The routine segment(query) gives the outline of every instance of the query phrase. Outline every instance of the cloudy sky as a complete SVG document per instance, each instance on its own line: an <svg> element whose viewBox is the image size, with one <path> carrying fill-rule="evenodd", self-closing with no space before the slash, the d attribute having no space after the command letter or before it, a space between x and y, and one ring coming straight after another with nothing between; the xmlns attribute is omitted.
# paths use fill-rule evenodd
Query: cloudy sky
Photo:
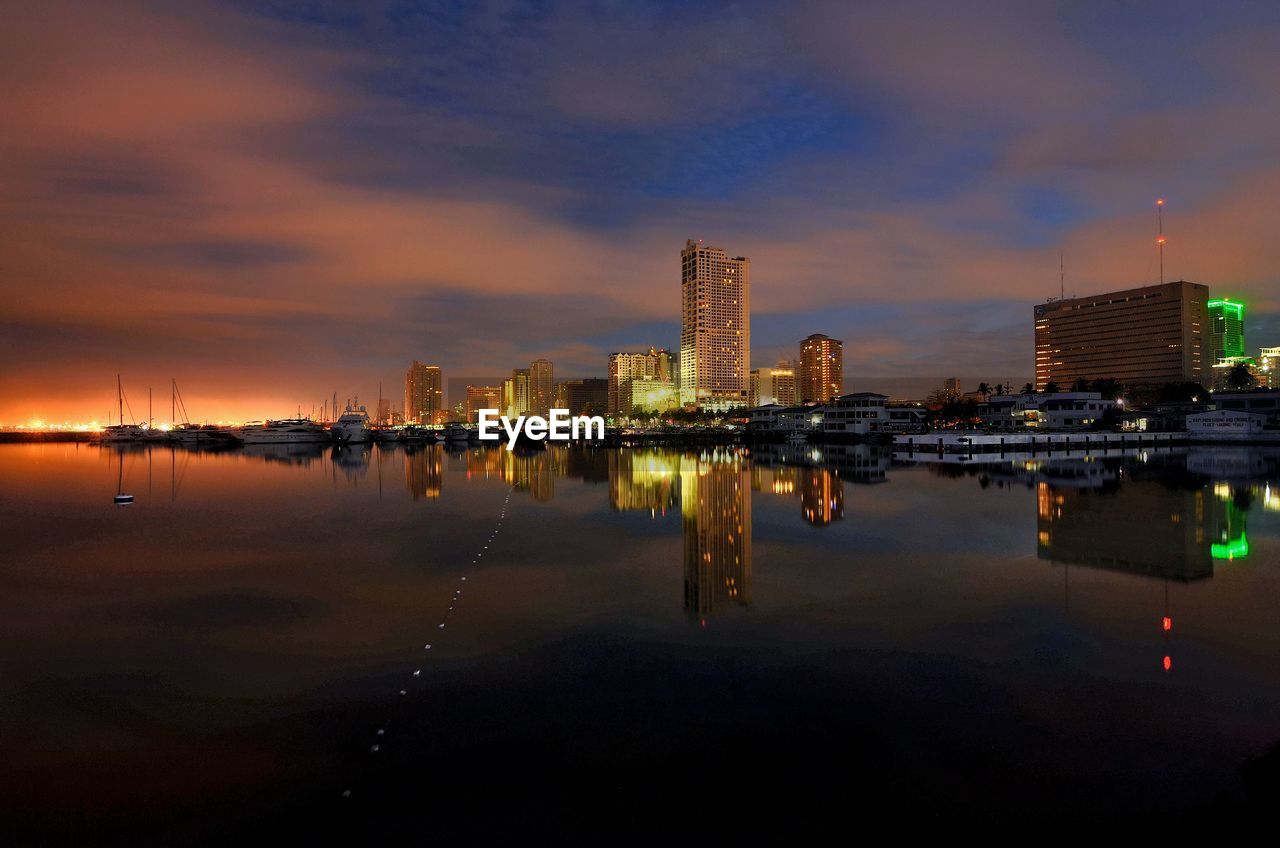
<svg viewBox="0 0 1280 848"><path fill-rule="evenodd" d="M9 7L0 34L0 381L0 422L102 418L114 403L115 373L122 372L135 414L153 385L167 416L168 378L177 378L195 418L279 416L332 395L397 396L408 359L439 363L449 376L501 374L540 355L553 359L559 376L603 376L608 350L678 343L679 249L692 236L752 258L753 364L770 365L812 331L844 338L848 377L1026 379L1031 370L1031 303L1057 293L1060 251L1065 257L1067 291L1081 294L1156 281L1154 198L1167 197L1166 277L1192 279L1249 302L1248 346L1280 344L1280 239L1275 235L1280 176L1280 6L1270 3L897 3L488 3L28 3Z"/></svg>

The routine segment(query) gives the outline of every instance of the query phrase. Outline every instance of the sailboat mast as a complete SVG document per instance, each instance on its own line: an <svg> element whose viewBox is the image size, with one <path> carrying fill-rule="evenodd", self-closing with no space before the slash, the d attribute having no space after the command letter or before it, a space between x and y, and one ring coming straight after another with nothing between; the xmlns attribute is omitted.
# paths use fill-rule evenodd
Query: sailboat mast
<svg viewBox="0 0 1280 848"><path fill-rule="evenodd" d="M120 425L123 425L123 407L122 386L120 374L118 373L117 377L118 401L119 410L118 412Z"/></svg>

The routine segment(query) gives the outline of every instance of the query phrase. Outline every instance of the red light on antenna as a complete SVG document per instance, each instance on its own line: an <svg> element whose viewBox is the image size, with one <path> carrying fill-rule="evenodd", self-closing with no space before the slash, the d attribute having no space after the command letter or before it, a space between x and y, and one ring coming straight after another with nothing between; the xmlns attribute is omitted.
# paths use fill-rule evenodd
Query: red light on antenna
<svg viewBox="0 0 1280 848"><path fill-rule="evenodd" d="M1163 631L1167 632L1171 631L1172 627L1172 620L1170 616L1165 616L1162 620L1162 627Z"/></svg>
<svg viewBox="0 0 1280 848"><path fill-rule="evenodd" d="M1172 660L1170 656L1167 655L1163 657L1162 664L1163 668L1166 672L1171 670L1172 666Z"/></svg>
<svg viewBox="0 0 1280 848"><path fill-rule="evenodd" d="M1164 199L1160 198L1162 199L1157 199L1156 204L1161 207L1164 203Z"/></svg>
<svg viewBox="0 0 1280 848"><path fill-rule="evenodd" d="M1160 245L1164 245L1167 239L1163 236L1159 236L1157 239L1157 244Z"/></svg>

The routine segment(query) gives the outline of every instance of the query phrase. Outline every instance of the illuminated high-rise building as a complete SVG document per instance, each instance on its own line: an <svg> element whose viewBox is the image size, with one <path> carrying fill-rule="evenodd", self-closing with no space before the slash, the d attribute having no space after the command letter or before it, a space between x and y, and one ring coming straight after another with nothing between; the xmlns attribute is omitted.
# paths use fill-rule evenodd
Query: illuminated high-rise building
<svg viewBox="0 0 1280 848"><path fill-rule="evenodd" d="M793 406L800 402L798 387L798 364L792 360L782 359L772 368L773 393L777 403L784 406Z"/></svg>
<svg viewBox="0 0 1280 848"><path fill-rule="evenodd" d="M1050 382L1066 388L1081 380L1114 379L1129 386L1182 382L1201 382L1209 376L1212 364L1209 335L1208 286L1184 281L1050 302L1034 306L1036 389L1043 392Z"/></svg>
<svg viewBox="0 0 1280 848"><path fill-rule="evenodd" d="M1260 386L1267 388L1280 388L1280 346L1261 348L1257 361L1257 375Z"/></svg>
<svg viewBox="0 0 1280 848"><path fill-rule="evenodd" d="M650 347L647 352L628 353L624 352L613 353L609 355L607 393L608 413L616 415L631 415L633 410L631 381L636 380L654 381L669 386L672 392L676 391L674 358L668 350Z"/></svg>
<svg viewBox="0 0 1280 848"><path fill-rule="evenodd" d="M682 306L679 389L681 403L706 409L719 410L748 405L749 400L750 324L749 281L750 261L745 257L729 257L722 248L706 246L700 241L688 240L681 254Z"/></svg>
<svg viewBox="0 0 1280 848"><path fill-rule="evenodd" d="M529 392L530 374L529 369L514 369L511 377L504 381L502 392L502 414L513 417L527 414L529 410Z"/></svg>
<svg viewBox="0 0 1280 848"><path fill-rule="evenodd" d="M1224 298L1214 298L1207 301L1207 308L1209 316L1212 357L1211 365L1216 365L1231 359L1245 357L1244 304Z"/></svg>
<svg viewBox="0 0 1280 848"><path fill-rule="evenodd" d="M528 370L528 414L547 417L555 401L555 392L554 371L552 362L546 359L541 358L533 361Z"/></svg>
<svg viewBox="0 0 1280 848"><path fill-rule="evenodd" d="M691 617L700 619L733 606L750 604L752 599L752 540L751 479L749 463L737 453L716 451L698 456L687 454L680 458L681 506L684 535L685 609Z"/></svg>
<svg viewBox="0 0 1280 848"><path fill-rule="evenodd" d="M800 353L798 381L798 390L801 402L812 401L825 402L843 395L843 342L822 334L812 334L800 343Z"/></svg>
<svg viewBox="0 0 1280 848"><path fill-rule="evenodd" d="M467 393L465 402L464 411L466 420L476 424L480 409L502 409L502 388L498 386L486 386L468 385L466 389Z"/></svg>
<svg viewBox="0 0 1280 848"><path fill-rule="evenodd" d="M792 406L798 403L795 370L794 364L789 360L783 359L776 366L753 369L750 373L750 405L755 406L774 404Z"/></svg>
<svg viewBox="0 0 1280 848"><path fill-rule="evenodd" d="M440 367L425 365L415 359L406 373L404 414L406 423L429 424L442 424L444 413L443 377Z"/></svg>

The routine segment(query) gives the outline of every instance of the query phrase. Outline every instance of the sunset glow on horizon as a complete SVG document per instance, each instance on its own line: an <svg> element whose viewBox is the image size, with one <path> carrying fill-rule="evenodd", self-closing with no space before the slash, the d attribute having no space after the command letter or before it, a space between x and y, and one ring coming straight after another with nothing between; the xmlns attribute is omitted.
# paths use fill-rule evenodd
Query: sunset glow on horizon
<svg viewBox="0 0 1280 848"><path fill-rule="evenodd" d="M1280 176L1276 68L1280 15L1262 7L1223 9L1210 20L1174 4L1153 19L1141 6L806 4L802 14L748 2L729 23L716 9L661 5L582 11L561 2L500 10L427 6L402 15L379 7L288 12L268 3L165 3L41 4L11 9L0 37L0 64L11 83L0 103L0 255L6 300L0 342L6 363L0 425L115 421L115 376L120 373L136 421L145 421L149 386L157 421L169 421L168 381L177 379L193 421L236 421L311 414L326 400L402 398L405 367L415 358L441 366L448 380L499 375L541 356L555 362L557 377L603 377L609 351L677 346L680 301L678 253L686 238L703 238L752 258L752 365L772 365L814 331L842 339L847 380L963 377L1020 384L1032 375L1031 305L1064 293L1089 294L1182 278L1250 303L1249 338L1280 345L1280 254L1269 233Z"/></svg>

